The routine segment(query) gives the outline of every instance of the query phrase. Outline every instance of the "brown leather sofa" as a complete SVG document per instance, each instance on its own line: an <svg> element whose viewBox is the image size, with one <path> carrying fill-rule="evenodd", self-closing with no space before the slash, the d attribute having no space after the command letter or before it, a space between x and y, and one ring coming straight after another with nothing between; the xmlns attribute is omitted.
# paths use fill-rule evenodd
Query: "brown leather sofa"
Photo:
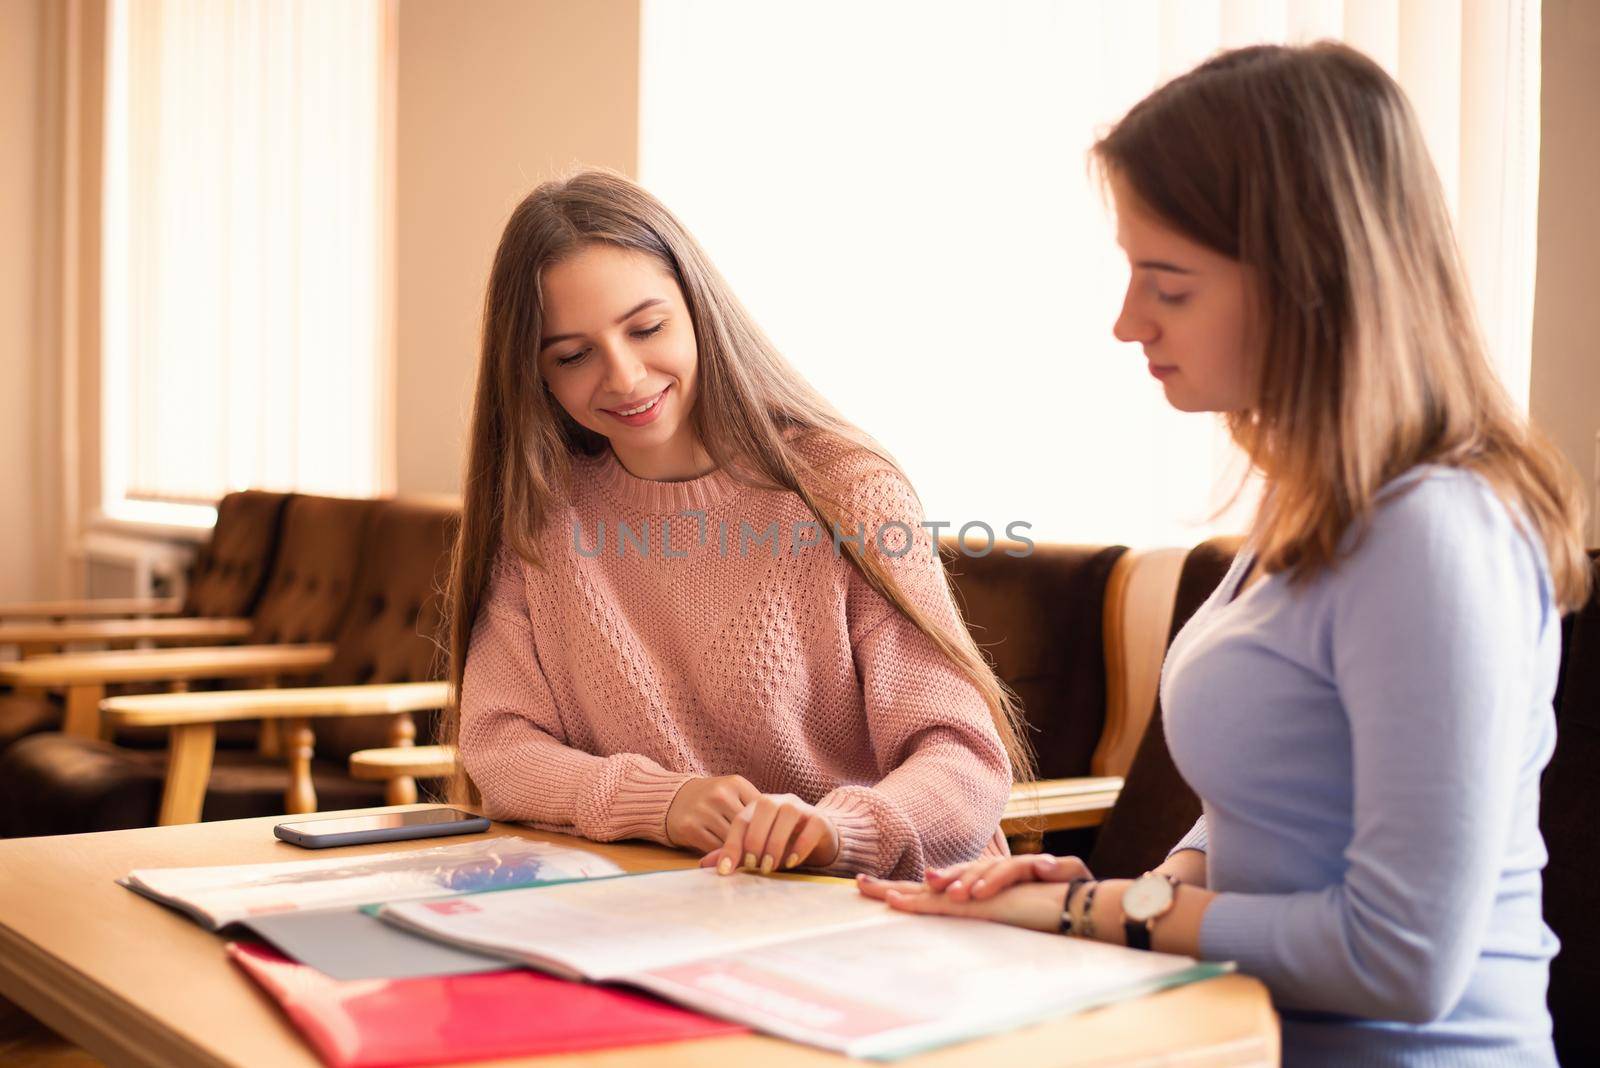
<svg viewBox="0 0 1600 1068"><path fill-rule="evenodd" d="M974 636L994 664L998 675L1021 699L1042 779L1090 776L1094 755L1105 726L1108 690L1104 627L1106 598L1115 568L1128 551L1124 546L1078 546L1039 544L1028 556L1012 557L1000 549L983 556L965 556L955 541L945 541L945 556L955 594Z"/></svg>
<svg viewBox="0 0 1600 1068"><path fill-rule="evenodd" d="M251 490L228 494L218 503L216 524L211 537L200 549L190 570L186 592L176 616L198 619L234 619L249 616L258 603L277 549L282 516L289 494ZM25 735L58 727L62 721L65 701L61 694L47 690L0 692L0 750Z"/></svg>
<svg viewBox="0 0 1600 1068"><path fill-rule="evenodd" d="M451 507L401 500L363 502L297 497L290 505L283 548L295 563L276 572L265 599L259 635L299 641L332 638L335 652L324 670L308 681L323 688L435 679L443 665L435 642L447 538L457 513ZM58 733L41 733L22 739L0 755L0 836L56 834L152 825L161 813L176 747L145 749ZM383 787L354 780L345 771L351 751L412 738L412 724L397 727L392 714L304 722L290 718L280 751L226 750L206 753L197 812L205 819L228 819L284 813L292 779L299 772L312 807L345 808L385 803ZM204 716L246 696L234 691L120 698L138 705L201 707L198 715L167 715L168 724L141 728L165 738L173 731L198 725L214 731L216 720ZM297 690L268 691L282 701ZM147 724L161 720L158 714L135 718Z"/></svg>

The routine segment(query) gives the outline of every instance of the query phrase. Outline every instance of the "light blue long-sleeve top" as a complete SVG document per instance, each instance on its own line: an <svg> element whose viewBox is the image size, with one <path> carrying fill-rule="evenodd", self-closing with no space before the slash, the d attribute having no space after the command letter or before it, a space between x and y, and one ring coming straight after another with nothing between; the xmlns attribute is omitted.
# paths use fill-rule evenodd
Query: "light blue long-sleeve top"
<svg viewBox="0 0 1600 1068"><path fill-rule="evenodd" d="M1235 596L1253 561L1247 550L1172 643L1160 685L1173 761L1202 800L1204 816L1178 847L1204 849L1212 900L1201 923L1201 956L1230 961L1266 982L1282 1015L1286 1065L1555 1065L1546 999L1548 964L1559 944L1542 919L1540 874L1547 857L1538 824L1539 778L1555 746L1553 699L1560 657L1559 616L1542 544L1475 473L1425 465L1391 482L1364 536L1350 532L1351 553L1307 584L1270 574Z"/></svg>

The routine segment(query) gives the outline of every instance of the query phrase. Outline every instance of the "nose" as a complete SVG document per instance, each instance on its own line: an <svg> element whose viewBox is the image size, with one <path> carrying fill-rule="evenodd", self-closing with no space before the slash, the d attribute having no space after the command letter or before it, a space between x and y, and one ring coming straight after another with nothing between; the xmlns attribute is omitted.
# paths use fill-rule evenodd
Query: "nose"
<svg viewBox="0 0 1600 1068"><path fill-rule="evenodd" d="M1120 341L1127 343L1139 343L1147 345L1154 341L1159 335L1159 330L1153 321L1139 312L1134 305L1134 289L1130 281L1120 312L1113 325L1113 334Z"/></svg>
<svg viewBox="0 0 1600 1068"><path fill-rule="evenodd" d="M602 385L606 391L623 398L630 398L634 390L649 373L643 363L624 346L611 346L606 353L606 372Z"/></svg>

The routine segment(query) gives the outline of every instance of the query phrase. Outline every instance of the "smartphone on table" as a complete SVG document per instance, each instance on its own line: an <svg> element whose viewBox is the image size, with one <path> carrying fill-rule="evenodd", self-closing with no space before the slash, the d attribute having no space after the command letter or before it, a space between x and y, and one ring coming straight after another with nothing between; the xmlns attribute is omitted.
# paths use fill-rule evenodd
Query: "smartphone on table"
<svg viewBox="0 0 1600 1068"><path fill-rule="evenodd" d="M490 829L490 820L446 806L417 810L342 817L326 817L281 823L274 827L274 835L285 842L305 848L319 848L481 832Z"/></svg>

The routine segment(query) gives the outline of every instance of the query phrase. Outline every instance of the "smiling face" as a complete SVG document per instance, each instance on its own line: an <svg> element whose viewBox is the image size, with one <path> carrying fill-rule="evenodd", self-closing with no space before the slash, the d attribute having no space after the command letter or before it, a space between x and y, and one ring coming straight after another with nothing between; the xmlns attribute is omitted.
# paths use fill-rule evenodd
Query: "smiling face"
<svg viewBox="0 0 1600 1068"><path fill-rule="evenodd" d="M1119 340L1141 345L1152 375L1161 380L1168 402L1181 411L1237 412L1254 404L1251 355L1252 313L1249 303L1249 272L1241 263L1197 243L1157 219L1119 176L1112 176L1111 185L1117 217L1117 240L1127 255L1132 270L1124 302L1112 331Z"/></svg>
<svg viewBox="0 0 1600 1068"><path fill-rule="evenodd" d="M710 465L690 425L698 362L696 336L681 289L670 272L650 255L596 242L546 267L542 275L542 334L538 358L541 374L558 403L578 424L607 438L623 467L638 477L661 480L687 479L703 472Z"/></svg>

